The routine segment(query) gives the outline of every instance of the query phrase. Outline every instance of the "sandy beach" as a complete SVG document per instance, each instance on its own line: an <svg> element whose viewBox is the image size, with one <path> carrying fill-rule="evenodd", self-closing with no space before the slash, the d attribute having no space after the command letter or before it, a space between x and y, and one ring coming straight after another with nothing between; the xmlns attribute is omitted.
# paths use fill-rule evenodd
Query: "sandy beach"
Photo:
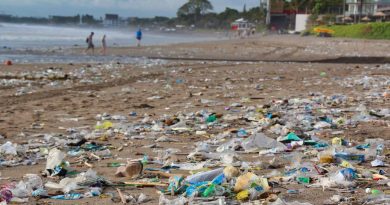
<svg viewBox="0 0 390 205"><path fill-rule="evenodd" d="M325 103L321 105L325 115L337 109L342 110L342 118L351 119L357 113L356 108L363 105L369 110L390 109L390 40L367 40L271 35L251 38L197 43L186 43L156 46L108 48L108 62L43 63L0 65L0 136L0 144L10 141L19 144L43 143L46 133L66 140L71 134L70 129L93 131L102 114L126 116L126 122L136 124L144 119L161 123L166 128L166 119L174 119L182 114L195 113L205 110L225 116L233 115L241 116L231 121L221 120L222 125L208 127L203 134L195 134L195 131L173 133L144 129L137 134L152 138L136 139L116 133L106 137L87 140L111 147L112 158L99 160L90 160L94 170L100 175L114 182L130 180L114 177L115 168L106 166L111 162L125 163L128 159L138 159L146 155L151 158L158 157L158 150L165 150L169 148L178 148L177 162L187 162L186 156L193 151L197 142L202 142L228 130L253 127L254 124L244 117L249 107L262 108L293 99L312 99L316 96L326 99L342 98L340 103ZM309 202L313 204L322 204L336 193L351 200L349 204L360 204L359 199L366 195L365 188L370 187L389 191L387 187L369 181L360 185L352 192L340 193L338 189L329 189L325 191L321 188L292 183L274 189L273 193L287 201ZM362 144L367 139L381 138L389 143L390 138L390 117L383 117L350 126L346 125L336 130L342 132L345 139L356 144ZM1 184L13 181L17 182L27 173L40 174L45 168L46 159L39 159L32 165L20 165L13 167L0 166ZM111 199L110 194L118 198L115 187L106 187L103 192L108 194L100 197L86 198L75 201L29 198L29 204L120 204L120 201ZM159 196L155 187L125 187L121 190L126 194L146 194L150 201L143 204L158 204ZM39 51L18 51L14 54L54 55L73 56L84 56L83 48L72 48L53 52ZM273 156L261 156L257 153L239 153L243 161L267 163ZM77 157L66 157L76 171L86 171L89 167L79 161ZM322 129L315 135L325 141L331 141L334 136L332 129ZM282 167L272 169L260 168L253 171L260 176L268 174L274 170L283 171ZM155 143L155 138L166 136L176 141ZM270 125L262 130L275 140L279 136L269 131ZM371 167L369 161L356 166L363 169L377 169ZM285 193L293 188L304 192L293 195ZM123 61L117 56L138 59L134 61ZM388 167L381 167L386 173L390 171ZM149 148L150 144L157 144L156 148ZM390 160L386 156L385 163L389 164ZM45 182L49 180L60 180L43 178ZM159 167L152 163L149 167ZM110 121L120 124L119 120Z"/></svg>

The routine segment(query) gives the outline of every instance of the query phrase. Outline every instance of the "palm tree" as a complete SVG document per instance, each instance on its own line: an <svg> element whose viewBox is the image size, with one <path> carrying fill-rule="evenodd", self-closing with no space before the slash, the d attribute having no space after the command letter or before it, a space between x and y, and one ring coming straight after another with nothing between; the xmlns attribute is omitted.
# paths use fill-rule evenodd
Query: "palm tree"
<svg viewBox="0 0 390 205"><path fill-rule="evenodd" d="M188 2L181 6L178 11L176 15L181 16L194 15L194 18L195 22L197 21L198 17L207 13L208 11L213 10L213 7L209 0L188 0Z"/></svg>

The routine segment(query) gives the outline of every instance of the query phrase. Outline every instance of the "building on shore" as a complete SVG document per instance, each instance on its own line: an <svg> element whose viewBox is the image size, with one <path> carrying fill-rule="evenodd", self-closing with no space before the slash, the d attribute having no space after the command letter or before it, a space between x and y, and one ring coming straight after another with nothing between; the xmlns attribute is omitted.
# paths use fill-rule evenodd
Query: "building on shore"
<svg viewBox="0 0 390 205"><path fill-rule="evenodd" d="M350 17L354 22L369 21L384 21L389 20L390 14L390 0L346 0L346 5L345 9L344 18L346 17Z"/></svg>
<svg viewBox="0 0 390 205"><path fill-rule="evenodd" d="M119 15L117 14L105 14L105 17L103 23L104 26L119 26L120 22Z"/></svg>
<svg viewBox="0 0 390 205"><path fill-rule="evenodd" d="M52 15L54 16L49 16L49 22L53 24L78 24L80 21L80 15L74 16L60 16Z"/></svg>

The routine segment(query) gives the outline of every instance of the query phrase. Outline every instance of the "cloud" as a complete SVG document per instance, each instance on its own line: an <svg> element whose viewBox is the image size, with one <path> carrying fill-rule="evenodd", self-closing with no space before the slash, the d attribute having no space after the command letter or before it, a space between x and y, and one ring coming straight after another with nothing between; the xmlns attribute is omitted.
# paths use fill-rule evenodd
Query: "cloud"
<svg viewBox="0 0 390 205"><path fill-rule="evenodd" d="M22 16L42 16L44 17L50 15L72 15L88 13L97 16L102 16L106 13L117 13L125 17L131 16L150 17L159 15L160 16L167 16L174 17L178 8L188 0L15 0L0 0L2 5L0 9L0 13L2 12ZM212 3L216 11L221 11L228 7L235 8L241 11L245 3L248 8L259 5L259 0L211 0ZM7 10L2 9L7 7Z"/></svg>

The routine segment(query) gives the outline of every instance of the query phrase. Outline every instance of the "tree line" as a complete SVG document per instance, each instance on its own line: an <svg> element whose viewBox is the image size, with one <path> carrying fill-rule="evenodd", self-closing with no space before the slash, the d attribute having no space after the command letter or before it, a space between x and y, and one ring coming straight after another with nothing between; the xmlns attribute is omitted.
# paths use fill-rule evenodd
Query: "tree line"
<svg viewBox="0 0 390 205"><path fill-rule="evenodd" d="M64 16L49 16L48 18L38 17L23 17L7 15L2 14L1 16L0 14L0 22L15 23L21 23L42 24L79 24L80 20L85 24L94 25L98 25L101 21L96 19L91 15L86 14L86 15Z"/></svg>

